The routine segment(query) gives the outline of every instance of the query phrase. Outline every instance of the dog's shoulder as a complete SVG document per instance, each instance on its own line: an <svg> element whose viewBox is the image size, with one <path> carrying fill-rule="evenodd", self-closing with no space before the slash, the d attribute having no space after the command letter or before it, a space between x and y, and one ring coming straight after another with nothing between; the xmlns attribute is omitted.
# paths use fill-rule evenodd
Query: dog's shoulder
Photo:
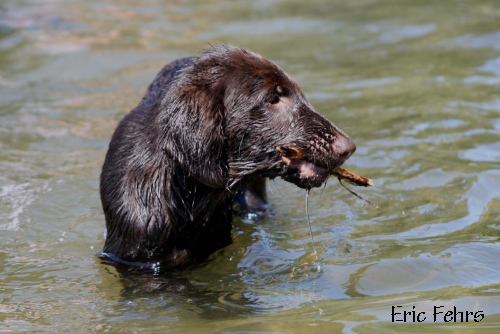
<svg viewBox="0 0 500 334"><path fill-rule="evenodd" d="M155 78L153 82L149 85L143 98L138 107L155 104L157 102L159 102L164 93L167 91L174 79L182 70L191 64L198 57L187 57L185 58L177 59L166 65L161 69Z"/></svg>

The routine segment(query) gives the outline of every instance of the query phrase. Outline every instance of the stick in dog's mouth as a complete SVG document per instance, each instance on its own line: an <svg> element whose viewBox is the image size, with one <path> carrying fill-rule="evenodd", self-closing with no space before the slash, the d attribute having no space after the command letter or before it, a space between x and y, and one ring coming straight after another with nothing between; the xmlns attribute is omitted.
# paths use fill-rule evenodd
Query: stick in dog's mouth
<svg viewBox="0 0 500 334"><path fill-rule="evenodd" d="M374 185L374 181L368 178L361 176L342 168L338 167L331 171L331 175L335 175L338 179L340 184L345 188L352 194L368 203L374 207L379 208L379 206L375 204L346 187L342 182L342 180L345 180L351 184L358 186L362 186L366 187Z"/></svg>
<svg viewBox="0 0 500 334"><path fill-rule="evenodd" d="M340 180L345 180L350 183L357 186L362 186L366 187L374 185L374 181L371 179L358 175L343 168L339 167L338 167L331 171L331 175L335 175Z"/></svg>
<svg viewBox="0 0 500 334"><path fill-rule="evenodd" d="M365 198L359 195L345 186L342 182L344 180L353 185L367 187L375 185L373 180L359 175L340 167L337 167L330 171L330 175L335 175L338 179L340 184L350 192L350 193L363 200L375 207L378 208L379 206L371 202ZM304 158L300 150L296 148L292 147L288 147L276 146L277 150L282 153L283 157L288 160L293 161L290 159L298 159L298 161L302 161ZM302 170L302 165L297 165L298 168Z"/></svg>

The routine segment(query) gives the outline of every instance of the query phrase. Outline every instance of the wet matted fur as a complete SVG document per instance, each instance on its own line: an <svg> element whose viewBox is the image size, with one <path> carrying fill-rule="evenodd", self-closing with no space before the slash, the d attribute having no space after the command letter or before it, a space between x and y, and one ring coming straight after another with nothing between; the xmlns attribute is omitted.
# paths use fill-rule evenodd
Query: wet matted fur
<svg viewBox="0 0 500 334"><path fill-rule="evenodd" d="M140 104L124 117L113 134L102 170L100 192L106 220L107 232L103 253L109 258L124 263L139 263L170 268L195 260L201 260L231 242L232 205L236 198L249 210L257 210L266 204L264 178L280 177L302 188L318 187L326 181L331 170L340 165L354 152L355 146L349 137L312 107L296 83L274 63L253 52L229 45L216 45L202 52L200 56L176 60L163 68L148 89ZM282 153L289 149L297 156L286 156Z"/></svg>

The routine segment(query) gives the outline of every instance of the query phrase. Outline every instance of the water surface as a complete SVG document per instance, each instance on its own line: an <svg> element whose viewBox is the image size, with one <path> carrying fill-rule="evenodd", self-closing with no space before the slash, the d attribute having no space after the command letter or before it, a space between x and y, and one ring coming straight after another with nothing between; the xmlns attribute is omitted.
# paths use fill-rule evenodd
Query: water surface
<svg viewBox="0 0 500 334"><path fill-rule="evenodd" d="M111 1L5 0L0 5L0 332L105 332L233 333L242 332L310 333L465 332L497 333L500 327L500 65L500 11L496 0L423 1L370 0L178 1ZM277 62L299 83L312 104L353 138L359 148L345 167L376 180L374 189L355 189L381 207L377 210L349 194L334 180L311 192L310 211L319 262L314 255L305 214L305 192L281 180L268 184L274 214L263 217L236 218L233 244L214 255L210 262L184 273L195 289L189 292L148 292L121 279L114 268L101 264L95 256L103 247L104 220L98 194L99 171L113 130L121 117L137 104L148 84L165 62L192 55L214 42L226 42L250 48ZM434 319L432 312L454 310L483 315L482 321L445 322L444 311ZM391 316L392 310L425 312L426 318L421 324L399 314Z"/></svg>

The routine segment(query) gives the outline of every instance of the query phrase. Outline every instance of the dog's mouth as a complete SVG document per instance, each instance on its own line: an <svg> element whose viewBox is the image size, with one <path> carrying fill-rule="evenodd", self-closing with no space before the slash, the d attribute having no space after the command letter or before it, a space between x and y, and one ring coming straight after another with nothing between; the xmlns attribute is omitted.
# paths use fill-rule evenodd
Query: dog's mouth
<svg viewBox="0 0 500 334"><path fill-rule="evenodd" d="M309 189L315 187L320 187L328 178L334 168L338 167L341 163L337 166L334 166L331 170L314 164L307 160L298 148L290 147L276 146L277 150L282 154L282 159L285 164L285 167L281 176L286 181L293 183L302 188Z"/></svg>

